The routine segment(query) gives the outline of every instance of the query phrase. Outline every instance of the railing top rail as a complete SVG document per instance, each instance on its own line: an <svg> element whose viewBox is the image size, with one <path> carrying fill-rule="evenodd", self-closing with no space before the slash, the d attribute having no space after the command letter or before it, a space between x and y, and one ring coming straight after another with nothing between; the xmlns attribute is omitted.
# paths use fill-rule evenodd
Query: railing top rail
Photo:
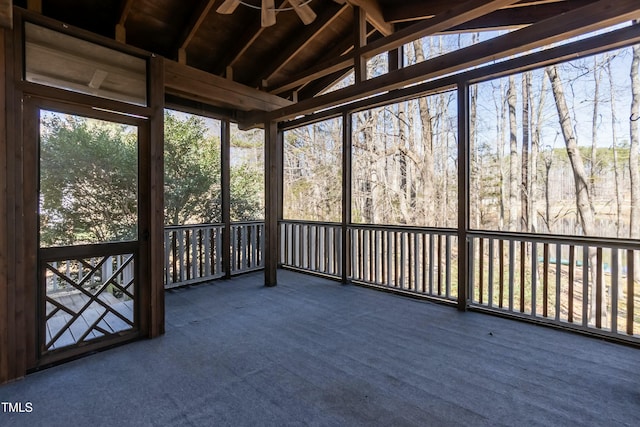
<svg viewBox="0 0 640 427"><path fill-rule="evenodd" d="M341 226L341 222L325 222L321 221L301 220L283 219L278 221L280 222L278 223L285 224L303 224L316 225L333 226L337 227Z"/></svg>
<svg viewBox="0 0 640 427"><path fill-rule="evenodd" d="M165 230L194 229L204 228L219 227L224 227L224 223L202 223L200 224L191 224L173 225L169 225L164 227ZM265 220L252 220L250 221L245 221L231 222L232 226L244 225L263 224Z"/></svg>
<svg viewBox="0 0 640 427"><path fill-rule="evenodd" d="M372 229L388 231L397 231L424 232L433 234L452 235L456 235L458 230L451 228L428 227L397 225L365 224L350 223L347 228L358 229ZM279 221L280 224L296 224L317 225L335 227L339 227L343 224L336 222L327 222L317 221L284 219Z"/></svg>
<svg viewBox="0 0 640 427"><path fill-rule="evenodd" d="M501 231L480 231L477 230L466 233L470 237L491 238L512 241L522 241L542 243L547 243L577 245L600 246L619 248L622 249L631 249L640 250L640 240L616 238L607 238L563 235L553 235L534 233L500 232Z"/></svg>
<svg viewBox="0 0 640 427"><path fill-rule="evenodd" d="M414 226L402 225L390 225L368 224L350 224L348 227L358 229L373 229L387 231L399 231L422 232L434 234L451 235L457 235L457 230L453 228L431 227Z"/></svg>

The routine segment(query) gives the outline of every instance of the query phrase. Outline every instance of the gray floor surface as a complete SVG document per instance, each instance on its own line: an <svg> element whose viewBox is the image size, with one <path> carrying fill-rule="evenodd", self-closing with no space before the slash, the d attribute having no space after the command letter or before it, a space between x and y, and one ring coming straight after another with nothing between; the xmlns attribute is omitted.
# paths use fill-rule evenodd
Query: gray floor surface
<svg viewBox="0 0 640 427"><path fill-rule="evenodd" d="M452 308L281 270L278 288L263 288L261 272L167 293L167 334L157 339L139 341L29 375L24 379L0 387L0 402L29 402L33 409L31 413L6 413L0 408L0 426L331 426L459 426L563 426L640 426L640 350L562 331L472 312L461 313Z"/></svg>

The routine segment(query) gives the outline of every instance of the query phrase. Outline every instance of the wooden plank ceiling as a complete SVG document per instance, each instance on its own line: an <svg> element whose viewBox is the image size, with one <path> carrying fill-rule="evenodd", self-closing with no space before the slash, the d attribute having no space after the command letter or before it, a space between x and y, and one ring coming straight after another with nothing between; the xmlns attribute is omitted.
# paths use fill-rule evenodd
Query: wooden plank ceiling
<svg viewBox="0 0 640 427"><path fill-rule="evenodd" d="M594 0L314 0L308 4L318 17L306 26L294 11L281 11L276 14L276 24L262 28L260 11L241 4L230 14L220 14L216 10L225 0L15 0L14 5L31 9L65 23L109 37L160 55L194 69L291 100L305 101L314 97L354 68L354 51L367 51L369 56L392 49L413 38L412 34L424 35L452 31L471 31L492 28L517 28L559 15L589 4ZM287 8L291 6L288 0L275 0L275 8ZM260 5L260 0L245 0L246 4ZM229 108L228 104L221 100L219 106Z"/></svg>

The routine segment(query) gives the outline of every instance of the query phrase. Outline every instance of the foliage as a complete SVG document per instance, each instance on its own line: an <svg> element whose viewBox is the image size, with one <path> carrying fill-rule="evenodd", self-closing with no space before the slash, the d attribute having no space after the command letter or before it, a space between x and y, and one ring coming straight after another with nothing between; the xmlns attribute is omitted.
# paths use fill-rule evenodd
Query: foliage
<svg viewBox="0 0 640 427"><path fill-rule="evenodd" d="M65 245L135 239L137 235L137 138L135 130L131 127L73 116L44 112L41 121L40 161L40 216L41 232L40 237L42 246Z"/></svg>

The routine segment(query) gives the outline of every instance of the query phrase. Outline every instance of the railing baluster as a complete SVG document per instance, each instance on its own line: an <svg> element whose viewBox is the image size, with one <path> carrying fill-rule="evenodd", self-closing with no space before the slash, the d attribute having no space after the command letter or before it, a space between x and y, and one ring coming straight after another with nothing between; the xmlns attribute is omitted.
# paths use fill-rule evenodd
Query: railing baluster
<svg viewBox="0 0 640 427"><path fill-rule="evenodd" d="M509 269L509 294L508 303L509 311L513 311L514 307L514 288L515 276L514 278L515 272L515 248L514 241L510 239L509 242L509 253L508 257Z"/></svg>
<svg viewBox="0 0 640 427"><path fill-rule="evenodd" d="M531 251L531 315L535 317L537 314L537 296L538 270L537 247L538 247L536 242L532 242Z"/></svg>
<svg viewBox="0 0 640 427"><path fill-rule="evenodd" d="M481 304L483 304L484 282L484 238L479 238L478 253L479 253L478 258L478 270L479 274L478 287L478 297L477 301ZM475 292L471 295L475 296ZM474 257L472 255L472 260Z"/></svg>
<svg viewBox="0 0 640 427"><path fill-rule="evenodd" d="M494 239L490 237L488 242L489 246L488 250L489 252L488 267L488 304L491 308L494 304L493 298L494 282L494 256L495 252L494 245Z"/></svg>
<svg viewBox="0 0 640 427"><path fill-rule="evenodd" d="M451 290L451 236L446 234L445 239L445 251L446 255L445 264L445 294L446 298L450 298Z"/></svg>
<svg viewBox="0 0 640 427"><path fill-rule="evenodd" d="M619 275L618 256L618 248L611 248L611 278L610 287L611 303L610 326L611 332L617 333L618 325L618 284L619 280L618 273Z"/></svg>
<svg viewBox="0 0 640 427"><path fill-rule="evenodd" d="M556 244L556 269L555 276L556 274L555 287L555 320L558 321L560 320L561 308L561 280L562 266L561 262L562 254L562 247L560 244Z"/></svg>
<svg viewBox="0 0 640 427"><path fill-rule="evenodd" d="M544 242L543 249L543 317L548 317L548 301L549 285L548 281L549 267L549 244Z"/></svg>
<svg viewBox="0 0 640 427"><path fill-rule="evenodd" d="M635 259L635 250L627 250L627 319L627 325L626 330L628 335L634 335L634 318L635 310L634 303L635 267L634 263Z"/></svg>
<svg viewBox="0 0 640 427"><path fill-rule="evenodd" d="M575 276L574 272L575 264L575 246L570 244L569 249L569 260L568 283L568 312L567 319L569 323L573 323L574 305L574 284Z"/></svg>
<svg viewBox="0 0 640 427"><path fill-rule="evenodd" d="M589 249L587 245L583 245L583 271L582 278L583 282L582 299L582 325L587 328L589 319L588 312L588 308L590 303L589 284L589 266L590 262L589 255Z"/></svg>
<svg viewBox="0 0 640 427"><path fill-rule="evenodd" d="M504 294L504 240L498 240L499 244L499 308L503 308Z"/></svg>
<svg viewBox="0 0 640 427"><path fill-rule="evenodd" d="M601 330L602 326L602 295L603 273L603 255L602 248L598 247L596 250L597 255L596 268L597 275L596 278L596 302L595 300L596 307L595 311L596 319L596 328Z"/></svg>
<svg viewBox="0 0 640 427"><path fill-rule="evenodd" d="M520 270L519 274L520 278L520 312L525 314L525 308L526 304L525 297L525 279L526 273L525 269L526 263L526 243L524 240L520 242Z"/></svg>

